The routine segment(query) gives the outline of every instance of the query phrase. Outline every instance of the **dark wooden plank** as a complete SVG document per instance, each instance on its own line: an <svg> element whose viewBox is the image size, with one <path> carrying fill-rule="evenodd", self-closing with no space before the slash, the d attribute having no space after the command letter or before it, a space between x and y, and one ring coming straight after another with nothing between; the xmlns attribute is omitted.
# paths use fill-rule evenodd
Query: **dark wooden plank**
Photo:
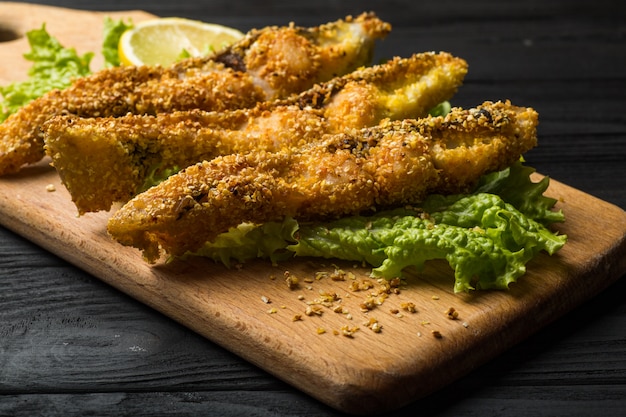
<svg viewBox="0 0 626 417"><path fill-rule="evenodd" d="M144 416L148 417L161 416L191 417L204 416L232 417L239 416L272 417L315 417L335 414L326 407L301 394L279 391L241 391L179 391L139 393L51 394L8 396L5 407L0 401L0 416L22 417L40 415L63 417L93 415ZM159 404L156 411L152 404Z"/></svg>
<svg viewBox="0 0 626 417"><path fill-rule="evenodd" d="M518 20L541 19L550 21L583 17L588 19L609 18L618 19L617 13L625 8L621 2L613 0L597 0L592 3L586 0L555 0L548 2L540 0L529 0L522 2L501 2L490 0L474 0L471 4L452 0L441 0L437 2L418 2L403 0L394 0L383 2L375 0L363 0L356 4L349 2L339 2L332 0L323 0L315 2L299 1L284 2L279 0L271 0L262 2L250 1L235 2L224 0L198 3L190 0L182 0L175 3L149 0L140 0L126 1L122 0L103 2L96 0L28 0L22 2L52 5L89 10L120 10L136 8L160 15L180 14L209 20L226 16L243 19L253 17L264 20L279 19L283 22L287 16L296 16L301 19L314 19L320 17L366 10L379 10L381 14L394 18L394 24L401 26L415 25L417 21L424 21L434 26L442 21L469 20L481 22L513 18Z"/></svg>

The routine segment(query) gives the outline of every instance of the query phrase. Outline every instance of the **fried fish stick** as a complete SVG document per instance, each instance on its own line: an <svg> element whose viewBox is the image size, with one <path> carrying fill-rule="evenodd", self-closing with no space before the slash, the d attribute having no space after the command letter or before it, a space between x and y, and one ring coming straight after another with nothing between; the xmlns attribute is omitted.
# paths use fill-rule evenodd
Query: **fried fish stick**
<svg viewBox="0 0 626 417"><path fill-rule="evenodd" d="M128 114L152 114L197 108L214 111L250 107L261 101L283 98L310 88L315 84L349 72L371 61L375 40L386 37L391 27L371 13L365 13L355 18L351 17L312 28L301 28L293 25L252 30L239 42L224 50L206 58L192 58L167 68L155 67L123 67L106 69L90 76L79 79L70 87L61 91L55 90L28 104L0 124L0 176L19 171L23 165L37 162L44 156L43 139L40 129L45 121L56 115L70 113L85 117L118 116Z"/></svg>
<svg viewBox="0 0 626 417"><path fill-rule="evenodd" d="M509 102L485 103L477 108L466 110L455 108L445 117L431 117L415 120L385 121L378 126L334 135L327 135L325 139L296 149L290 148L274 152L261 151L223 156L191 166L158 185L138 195L121 208L108 222L108 232L118 242L141 249L146 260L153 262L164 252L173 256L196 250L204 243L244 222L260 223L279 220L288 215L300 220L324 219L356 214L376 208L418 203L431 193L451 194L466 191L484 174L506 168L536 144L537 113L533 109L512 106Z"/></svg>
<svg viewBox="0 0 626 417"><path fill-rule="evenodd" d="M395 58L384 64L365 68L316 86L300 95L280 101L262 103L255 108L218 113L214 112L192 111L146 116L131 115L117 118L97 118L87 119L70 116L57 117L45 124L45 145L80 214L91 211L108 210L115 201L127 201L141 189L147 177L155 168L185 167L197 162L232 153L243 153L255 150L275 151L285 147L293 147L321 139L322 135L375 125L385 118L398 119L423 117L437 104L452 97L463 80L467 70L466 62L447 53L421 53L405 59Z"/></svg>

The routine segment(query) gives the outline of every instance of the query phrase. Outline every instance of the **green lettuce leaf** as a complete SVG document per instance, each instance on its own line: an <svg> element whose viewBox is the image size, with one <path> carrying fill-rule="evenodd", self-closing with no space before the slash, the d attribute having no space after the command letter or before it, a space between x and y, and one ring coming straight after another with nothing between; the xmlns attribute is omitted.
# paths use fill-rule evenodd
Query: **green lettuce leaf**
<svg viewBox="0 0 626 417"><path fill-rule="evenodd" d="M118 49L119 40L125 31L134 27L133 23L129 19L128 24L121 19L119 20L114 20L107 16L104 21L103 40L101 52L104 58L104 66L109 67L120 66L120 61Z"/></svg>
<svg viewBox="0 0 626 417"><path fill-rule="evenodd" d="M549 177L543 177L539 182L532 182L531 175L536 172L534 168L524 165L522 161L518 161L507 169L484 176L478 185L476 192L482 192L496 194L502 197L504 201L510 203L527 216L544 224L550 224L556 222L563 222L565 218L561 210L557 211L551 210L558 200L543 195L549 185Z"/></svg>
<svg viewBox="0 0 626 417"><path fill-rule="evenodd" d="M445 101L439 104L429 111L429 115L434 116L444 116L449 113L451 109L451 105L449 101Z"/></svg>
<svg viewBox="0 0 626 417"><path fill-rule="evenodd" d="M172 175L180 171L181 168L177 166L168 167L164 167L160 164L157 164L149 169L143 183L136 192L141 193L158 184L164 181Z"/></svg>
<svg viewBox="0 0 626 417"><path fill-rule="evenodd" d="M256 225L249 223L242 224L221 235L214 242L208 242L198 251L188 255L208 257L216 261L219 261L229 267L233 261L241 263L254 258L269 258L273 264L293 256L292 252L287 251L287 246L296 242L295 235L298 228L298 222L291 218L287 218L282 222L270 222L260 225Z"/></svg>
<svg viewBox="0 0 626 417"><path fill-rule="evenodd" d="M7 117L29 102L53 89L63 89L70 85L73 79L84 76L90 73L89 65L94 54L89 52L79 57L74 48L65 48L54 38L49 35L43 24L41 28L29 31L26 35L31 48L29 52L24 54L25 59L34 62L28 73L29 77L26 81L12 83L6 86L0 86L0 94L3 98L0 102L0 122L4 121Z"/></svg>
<svg viewBox="0 0 626 417"><path fill-rule="evenodd" d="M455 272L454 292L467 291L475 288L486 289L504 289L526 272L525 264L542 250L552 255L565 244L566 237L554 234L541 224L525 216L512 206L493 194L479 193L460 198L452 204L427 213L405 209L379 213L370 217L355 216L320 225L301 225L298 234L298 243L289 247L297 256L311 256L367 262L375 267L372 271L373 276L388 278L402 277L404 268L414 267L421 271L426 261L436 259L446 259Z"/></svg>

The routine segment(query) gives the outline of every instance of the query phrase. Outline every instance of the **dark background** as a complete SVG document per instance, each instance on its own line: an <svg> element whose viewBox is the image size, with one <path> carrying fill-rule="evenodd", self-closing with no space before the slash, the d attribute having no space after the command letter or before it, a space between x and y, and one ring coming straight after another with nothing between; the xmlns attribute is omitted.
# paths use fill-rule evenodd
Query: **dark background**
<svg viewBox="0 0 626 417"><path fill-rule="evenodd" d="M469 61L469 75L451 104L471 107L487 100L510 99L514 104L533 107L540 113L539 146L526 155L527 163L555 179L626 209L626 7L622 1L538 0L512 2L479 0L395 1L204 1L66 1L39 1L38 3L94 10L142 9L161 16L180 16L233 26L243 31L268 25L282 25L290 21L308 27L371 9L394 26L391 35L378 46L376 60L428 50L446 50ZM338 413L4 228L0 228L0 415L107 415L330 416ZM477 370L448 387L393 414L397 416L622 416L626 407L626 284L623 278L606 291ZM603 233L590 224L588 233Z"/></svg>

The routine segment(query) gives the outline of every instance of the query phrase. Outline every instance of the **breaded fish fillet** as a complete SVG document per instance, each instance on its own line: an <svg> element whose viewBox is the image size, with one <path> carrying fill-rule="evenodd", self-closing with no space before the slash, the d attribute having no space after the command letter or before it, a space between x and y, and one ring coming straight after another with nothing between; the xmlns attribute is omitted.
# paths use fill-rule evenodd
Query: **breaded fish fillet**
<svg viewBox="0 0 626 417"><path fill-rule="evenodd" d="M152 114L197 108L214 111L250 107L261 101L283 98L310 88L315 84L352 71L371 62L375 40L386 37L391 27L371 13L365 13L355 18L351 17L314 28L301 28L293 25L252 30L242 40L223 51L206 58L191 58L168 68L154 67L124 67L110 68L77 80L73 85L62 91L53 91L28 104L0 124L0 175L17 172L23 165L39 161L44 155L41 125L55 115L70 113L84 117L119 116L127 114Z"/></svg>
<svg viewBox="0 0 626 417"><path fill-rule="evenodd" d="M447 53L421 53L405 59L395 58L384 64L365 68L316 86L300 95L281 101L265 102L252 109L218 112L191 111L159 114L155 116L130 115L117 118L81 118L74 116L58 116L45 124L45 144L54 164L80 213L109 209L114 201L127 201L139 191L147 176L157 168L186 167L197 162L232 153L243 153L255 150L275 151L285 147L298 146L321 139L322 135L375 125L385 118L398 119L421 117L440 102L450 99L461 84L467 71L466 62Z"/></svg>
<svg viewBox="0 0 626 417"><path fill-rule="evenodd" d="M120 243L141 249L147 261L156 261L162 253L177 255L196 250L204 243L244 222L258 223L279 220L288 215L301 220L331 218L355 214L376 208L418 203L431 193L451 194L467 191L483 174L506 168L536 144L537 113L533 109L512 106L509 102L487 103L468 111L456 107L445 117L429 117L417 120L385 121L378 126L327 136L322 140L296 148L291 147L273 152L261 151L223 156L191 166L132 199L109 220L108 231Z"/></svg>

